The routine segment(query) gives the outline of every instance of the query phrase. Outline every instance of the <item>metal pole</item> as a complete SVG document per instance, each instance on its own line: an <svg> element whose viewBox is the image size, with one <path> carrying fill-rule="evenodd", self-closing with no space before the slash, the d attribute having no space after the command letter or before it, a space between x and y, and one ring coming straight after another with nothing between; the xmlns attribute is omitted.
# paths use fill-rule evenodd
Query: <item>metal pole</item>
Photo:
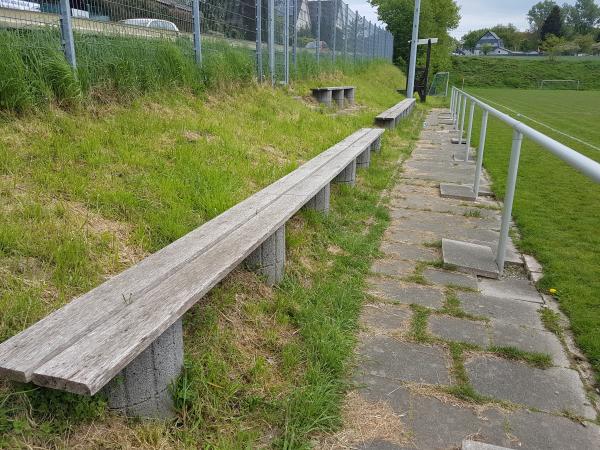
<svg viewBox="0 0 600 450"><path fill-rule="evenodd" d="M200 0L193 0L192 9L193 7L193 38L194 44L195 58L196 64L201 65L202 63L202 57L201 34L201 27L200 4Z"/></svg>
<svg viewBox="0 0 600 450"><path fill-rule="evenodd" d="M408 81L407 92L406 94L407 98L412 98L414 95L414 87L416 68L417 50L419 35L420 6L421 0L415 0L414 16L413 21L413 25L410 56L409 61L409 68Z"/></svg>
<svg viewBox="0 0 600 450"><path fill-rule="evenodd" d="M502 275L504 268L506 250L506 246L508 241L510 224L512 215L512 211L516 186L520 155L523 138L523 134L514 129L510 162L506 185L506 190L504 200L504 208L502 216L502 222L498 247L496 256L496 260L500 275Z"/></svg>
<svg viewBox="0 0 600 450"><path fill-rule="evenodd" d="M289 76L290 72L289 67L289 29L290 25L289 18L289 13L290 9L289 0L284 0L284 7L285 11L284 22L284 81L285 85L289 85Z"/></svg>
<svg viewBox="0 0 600 450"><path fill-rule="evenodd" d="M463 137L464 135L464 131L466 120L466 111L467 97L463 96L462 102L461 113L461 123L459 140L459 144L462 144Z"/></svg>
<svg viewBox="0 0 600 450"><path fill-rule="evenodd" d="M450 105L450 112L453 119L454 119L454 106L455 92L453 87L451 94Z"/></svg>
<svg viewBox="0 0 600 450"><path fill-rule="evenodd" d="M469 122L467 135L466 148L465 162L469 161L470 152L470 148L472 135L474 117L475 107L475 102L471 102L470 109L469 118Z"/></svg>
<svg viewBox="0 0 600 450"><path fill-rule="evenodd" d="M361 51L361 61L365 61L364 60L366 56L366 18L367 17L363 16L362 38Z"/></svg>
<svg viewBox="0 0 600 450"><path fill-rule="evenodd" d="M257 75L259 82L263 82L263 65L262 42L262 0L256 0L255 4L256 12L256 53Z"/></svg>
<svg viewBox="0 0 600 450"><path fill-rule="evenodd" d="M359 16L358 12L355 13L354 34L354 53L353 57L354 59L354 63L356 63L357 56L358 36L358 24Z"/></svg>
<svg viewBox="0 0 600 450"><path fill-rule="evenodd" d="M294 0L294 24L293 47L293 58L294 70L297 74L297 55L298 33L298 2L301 0Z"/></svg>
<svg viewBox="0 0 600 450"><path fill-rule="evenodd" d="M60 8L61 16L60 20L63 50L66 58L71 67L75 70L77 67L73 33L72 28L70 0L60 0Z"/></svg>
<svg viewBox="0 0 600 450"><path fill-rule="evenodd" d="M272 86L274 86L276 77L275 72L275 22L274 17L275 11L274 4L274 0L268 0L268 19L269 23L268 34L268 43L269 59L271 82Z"/></svg>
<svg viewBox="0 0 600 450"><path fill-rule="evenodd" d="M474 183L473 190L476 199L479 195L480 183L485 147L487 130L488 117L489 113L485 110L483 111L481 128L479 145L478 150L476 170Z"/></svg>
<svg viewBox="0 0 600 450"><path fill-rule="evenodd" d="M333 46L332 59L334 65L336 61L337 34L337 24L338 4L338 0L334 0L333 7L334 8L333 15Z"/></svg>
<svg viewBox="0 0 600 450"><path fill-rule="evenodd" d="M322 4L321 0L318 0L317 21L317 28L316 51L316 57L317 63L319 66L320 62L321 40L321 31L322 9Z"/></svg>
<svg viewBox="0 0 600 450"><path fill-rule="evenodd" d="M346 60L348 51L348 35L349 15L349 7L346 3L345 7L346 7L344 31L344 60Z"/></svg>

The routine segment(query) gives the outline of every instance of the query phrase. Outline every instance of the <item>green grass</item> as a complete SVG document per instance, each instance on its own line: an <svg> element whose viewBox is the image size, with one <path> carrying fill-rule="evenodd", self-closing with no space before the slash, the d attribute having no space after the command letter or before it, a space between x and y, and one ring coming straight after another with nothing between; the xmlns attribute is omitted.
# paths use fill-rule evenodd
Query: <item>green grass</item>
<svg viewBox="0 0 600 450"><path fill-rule="evenodd" d="M552 61L547 58L529 59L516 58L464 57L452 57L451 82L458 86L462 86L463 82L466 88L484 87L529 89L539 87L540 81L546 79L574 79L582 82L582 89L588 90L593 89L600 89L600 79L597 75L600 68L600 58L569 60L560 59Z"/></svg>
<svg viewBox="0 0 600 450"><path fill-rule="evenodd" d="M550 355L544 353L530 352L524 351L514 347L506 347L492 346L487 350L490 352L507 359L524 362L536 368L545 369L552 367L552 359Z"/></svg>
<svg viewBox="0 0 600 450"><path fill-rule="evenodd" d="M600 187L551 154L526 139L523 146L513 214L522 236L518 244L523 251L536 257L544 267L544 276L539 285L542 290L557 289L561 308L568 316L578 344L588 357L598 374L600 374L600 253ZM600 130L597 126L597 116L600 92L531 91L482 89L471 91L476 95L510 107L516 111L600 147ZM504 195L512 132L497 120L490 119L485 157L485 166L492 176L495 190L500 196ZM535 128L593 159L600 162L600 152L571 139L534 124L530 125ZM476 121L474 137L478 135L480 121Z"/></svg>
<svg viewBox="0 0 600 450"><path fill-rule="evenodd" d="M323 74L319 80L301 81L285 91L246 83L242 89L212 89L198 97L184 88L144 95L127 105L118 102L70 112L55 108L18 117L6 115L0 126L0 341L10 337L110 276L199 226L373 120L374 114L398 102L394 89L403 82L401 73L391 65L374 63L365 71ZM398 159L418 137L423 111L418 111L414 118L384 138L383 154L374 156L371 169L360 172L357 188L335 187L332 193L332 210L328 218L314 212L302 212L287 225L288 262L285 281L275 289L266 288L256 276L239 270L184 317L185 371L174 391L179 418L166 424L129 421L110 415L101 396L91 400L28 386L0 384L0 448L40 447L253 448L266 445L281 448L306 448L311 437L338 426L364 293L364 283L389 218L380 196L396 174ZM350 114L306 105L302 99L314 83L343 83L357 86L357 101L364 107Z"/></svg>

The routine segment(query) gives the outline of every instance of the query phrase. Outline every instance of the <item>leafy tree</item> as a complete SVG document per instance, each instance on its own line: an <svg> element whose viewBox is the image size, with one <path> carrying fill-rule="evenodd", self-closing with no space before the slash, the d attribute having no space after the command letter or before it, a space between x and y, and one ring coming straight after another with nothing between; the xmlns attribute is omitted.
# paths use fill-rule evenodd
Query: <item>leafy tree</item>
<svg viewBox="0 0 600 450"><path fill-rule="evenodd" d="M439 43L432 46L432 63L434 71L448 70L451 64L450 55L454 47L454 41L449 35L449 31L457 27L460 19L459 8L454 0L422 0L420 23L420 38L433 37L439 38ZM414 0L369 0L372 5L376 7L381 20L387 24L389 29L394 35L394 55L397 63L404 65L409 58L414 8ZM420 59L422 64L425 52L425 46L420 46Z"/></svg>
<svg viewBox="0 0 600 450"><path fill-rule="evenodd" d="M552 0L543 0L533 6L528 12L527 17L529 23L532 31L536 33L539 33L544 23L550 14L553 8L557 6L556 2Z"/></svg>
<svg viewBox="0 0 600 450"><path fill-rule="evenodd" d="M548 34L543 42L541 46L542 51L549 56L550 59L553 60L561 53L561 47L566 44L566 40L563 38L552 34Z"/></svg>
<svg viewBox="0 0 600 450"><path fill-rule="evenodd" d="M482 46L482 51L486 56L490 54L493 50L494 47L491 44L487 43Z"/></svg>
<svg viewBox="0 0 600 450"><path fill-rule="evenodd" d="M596 27L600 25L600 6L597 5L594 0L578 0L574 6L568 5L563 5L563 14L568 29L573 33L585 35L593 32Z"/></svg>
<svg viewBox="0 0 600 450"><path fill-rule="evenodd" d="M544 22L540 31L540 36L543 42L548 35L553 35L559 37L563 36L562 30L563 20L562 22L561 10L559 6L555 5L552 9L550 14Z"/></svg>
<svg viewBox="0 0 600 450"><path fill-rule="evenodd" d="M593 54L593 47L595 43L594 35L588 34L586 35L580 35L575 37L574 42L577 46L578 50L582 53L587 54Z"/></svg>

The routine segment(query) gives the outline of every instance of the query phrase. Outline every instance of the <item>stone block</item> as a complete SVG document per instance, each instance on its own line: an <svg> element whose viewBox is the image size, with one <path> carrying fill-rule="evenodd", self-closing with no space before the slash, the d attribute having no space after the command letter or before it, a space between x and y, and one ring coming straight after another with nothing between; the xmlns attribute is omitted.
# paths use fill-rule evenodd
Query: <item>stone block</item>
<svg viewBox="0 0 600 450"><path fill-rule="evenodd" d="M324 188L319 191L314 197L305 204L304 209L310 209L315 210L324 214L328 214L330 209L330 184L327 184Z"/></svg>
<svg viewBox="0 0 600 450"><path fill-rule="evenodd" d="M278 283L283 279L285 266L285 225L280 228L257 248L253 253L246 258L245 264L248 269L255 271L264 277L267 284L272 286Z"/></svg>
<svg viewBox="0 0 600 450"><path fill-rule="evenodd" d="M369 147L357 157L356 162L356 167L359 169L364 169L369 168L371 159L371 152L370 147Z"/></svg>
<svg viewBox="0 0 600 450"><path fill-rule="evenodd" d="M335 177L333 181L334 183L345 184L352 186L354 186L356 182L356 173L357 165L356 160L353 160L348 166Z"/></svg>
<svg viewBox="0 0 600 450"><path fill-rule="evenodd" d="M490 341L488 329L484 322L473 321L446 316L431 316L429 324L429 329L434 336L451 341L471 344L486 348L490 345Z"/></svg>
<svg viewBox="0 0 600 450"><path fill-rule="evenodd" d="M443 259L445 264L449 264L456 267L461 271L472 274L490 278L499 278L499 271L495 259L495 255L489 247L465 242L461 242L447 239L442 239L442 245Z"/></svg>
<svg viewBox="0 0 600 450"><path fill-rule="evenodd" d="M402 303L408 305L414 304L431 308L440 308L443 304L443 293L439 290L423 286L413 285L392 280L382 279L370 279L369 293L373 295L390 301Z"/></svg>

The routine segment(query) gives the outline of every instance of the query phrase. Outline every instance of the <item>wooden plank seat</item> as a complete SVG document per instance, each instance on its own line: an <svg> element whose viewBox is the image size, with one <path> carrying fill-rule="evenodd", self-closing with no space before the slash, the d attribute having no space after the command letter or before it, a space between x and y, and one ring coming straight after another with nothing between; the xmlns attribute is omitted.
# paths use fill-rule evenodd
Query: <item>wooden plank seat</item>
<svg viewBox="0 0 600 450"><path fill-rule="evenodd" d="M357 167L368 167L371 151L380 151L382 129L361 129L289 174L173 243L56 311L20 333L0 344L0 376L22 382L32 382L40 386L86 395L94 395L102 390L108 396L109 406L126 414L150 417L168 417L173 411L168 385L180 374L183 362L183 348L181 321L182 315L240 264L261 272L272 285L281 280L285 259L285 223L303 207L328 212L331 181L354 185Z"/></svg>
<svg viewBox="0 0 600 450"><path fill-rule="evenodd" d="M313 96L317 101L330 107L335 100L337 107L342 108L353 105L355 101L355 87L349 86L342 86L338 87L324 87L311 89Z"/></svg>
<svg viewBox="0 0 600 450"><path fill-rule="evenodd" d="M403 100L388 110L375 117L375 125L388 129L394 129L402 119L410 114L416 105L416 99L412 98Z"/></svg>

